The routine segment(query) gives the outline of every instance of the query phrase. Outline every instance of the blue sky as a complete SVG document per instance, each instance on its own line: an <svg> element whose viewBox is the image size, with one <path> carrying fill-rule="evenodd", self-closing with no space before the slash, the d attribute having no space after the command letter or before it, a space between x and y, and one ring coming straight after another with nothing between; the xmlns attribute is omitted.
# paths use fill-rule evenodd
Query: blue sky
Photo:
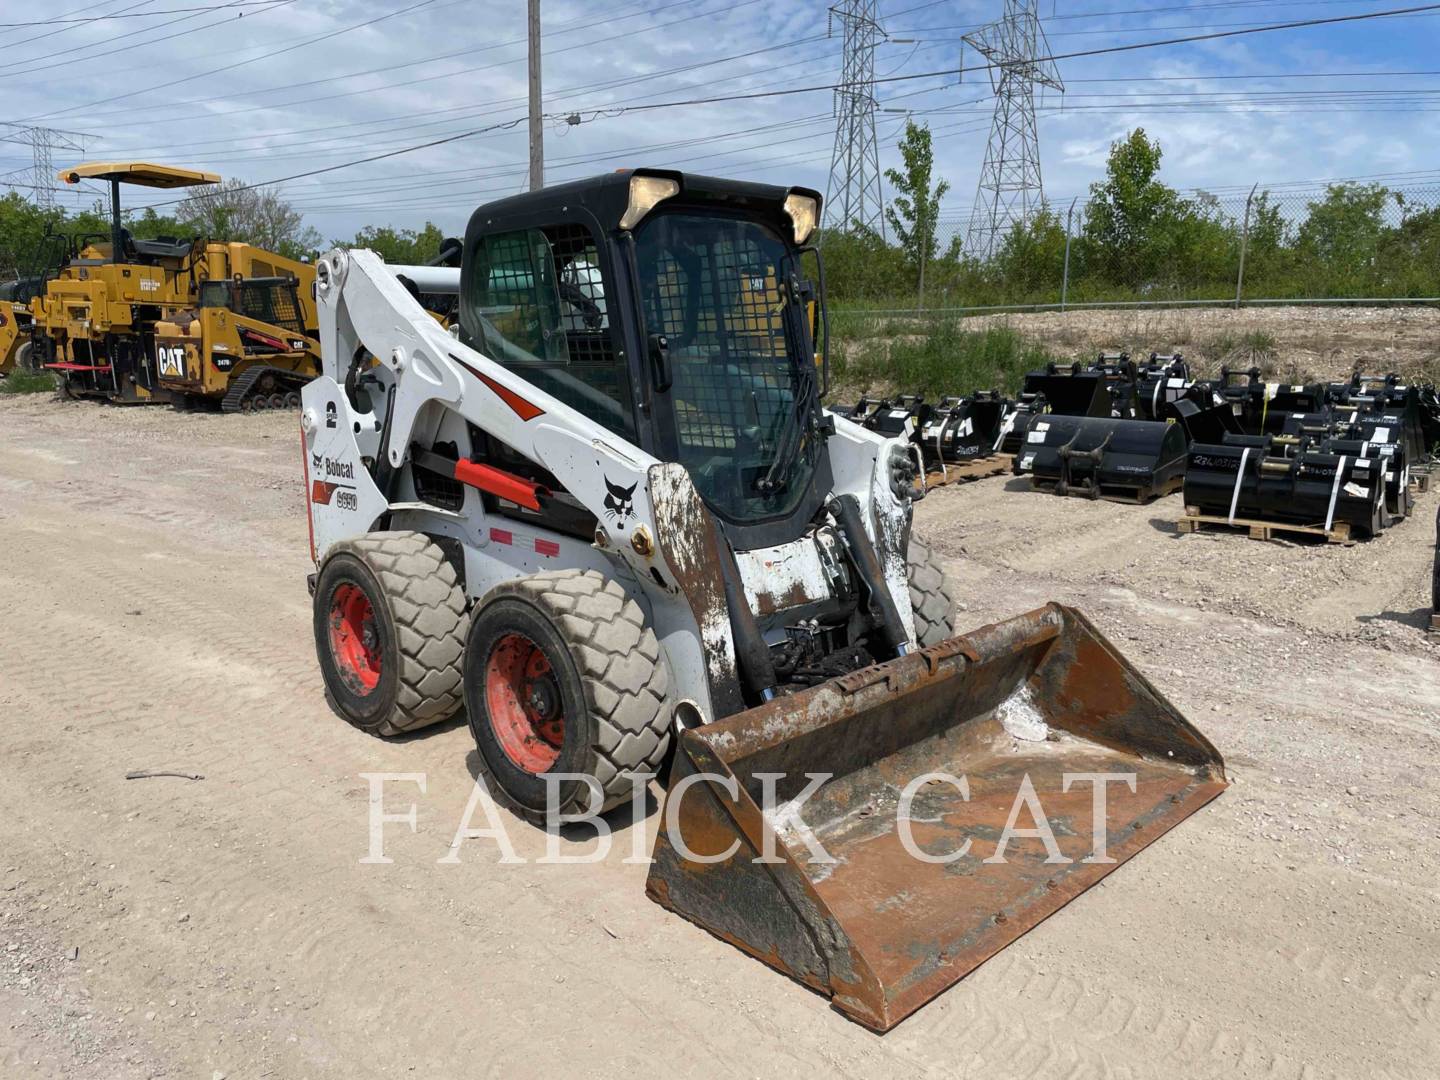
<svg viewBox="0 0 1440 1080"><path fill-rule="evenodd" d="M459 233L473 207L526 185L524 0L261 0L246 7L204 11L235 0L57 0L58 11L2 0L0 23L124 16L100 21L0 27L0 87L7 121L72 131L85 153L56 149L56 168L79 158L149 160L201 167L254 183L383 153L456 133L519 120L517 126L283 185L285 192L327 239L348 237L367 222L416 227L428 219ZM1137 125L1159 138L1165 153L1163 176L1176 187L1228 191L1321 178L1440 172L1433 106L1440 66L1429 59L1438 24L1426 14L1061 61L1067 94L1045 93L1039 125L1046 194L1062 206L1099 176L1109 143ZM558 181L643 163L826 188L832 140L831 94L818 92L646 111L619 112L619 106L830 84L838 79L840 42L827 34L827 6L810 0L543 1L546 111L579 114L582 124L546 126L547 177ZM1054 53L1403 6L1398 2L1237 0L1081 0L1072 6L1041 0L1042 22ZM881 85L882 109L912 109L934 130L938 174L950 180L946 217L962 218L972 203L992 110L988 78L972 72ZM887 33L915 44L881 44L875 61L878 76L952 70L961 64L961 34L1000 14L1000 2L888 0L879 9ZM886 111L878 119L882 168L897 163L894 145L906 114ZM28 166L28 146L0 142L0 175ZM62 203L91 202L94 195L67 191Z"/></svg>

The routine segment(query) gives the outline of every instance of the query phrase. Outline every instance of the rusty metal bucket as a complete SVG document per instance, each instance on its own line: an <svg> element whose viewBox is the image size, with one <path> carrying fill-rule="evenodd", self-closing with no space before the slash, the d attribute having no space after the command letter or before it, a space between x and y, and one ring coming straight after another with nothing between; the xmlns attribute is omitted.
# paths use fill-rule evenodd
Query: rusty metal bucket
<svg viewBox="0 0 1440 1080"><path fill-rule="evenodd" d="M1221 755L1077 611L1054 604L682 734L646 889L651 898L832 999L836 1007L866 1026L885 1032L1219 794L1227 785ZM1134 780L1103 783L1107 807L1095 831L1096 783L1073 774L1119 774ZM786 802L803 794L814 773L828 776L791 817ZM1051 831L1046 838L1026 804L1025 777ZM1097 837L1103 837L1108 861L1097 860ZM899 813L908 786L908 815Z"/></svg>

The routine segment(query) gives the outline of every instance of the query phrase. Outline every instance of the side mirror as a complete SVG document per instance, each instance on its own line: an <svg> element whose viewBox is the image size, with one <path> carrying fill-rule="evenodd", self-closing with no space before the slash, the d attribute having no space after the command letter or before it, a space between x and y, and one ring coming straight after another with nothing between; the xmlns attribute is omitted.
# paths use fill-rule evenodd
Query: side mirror
<svg viewBox="0 0 1440 1080"><path fill-rule="evenodd" d="M653 388L659 393L669 390L673 381L673 376L669 352L668 339L665 335L652 333L648 337L648 351L651 367Z"/></svg>

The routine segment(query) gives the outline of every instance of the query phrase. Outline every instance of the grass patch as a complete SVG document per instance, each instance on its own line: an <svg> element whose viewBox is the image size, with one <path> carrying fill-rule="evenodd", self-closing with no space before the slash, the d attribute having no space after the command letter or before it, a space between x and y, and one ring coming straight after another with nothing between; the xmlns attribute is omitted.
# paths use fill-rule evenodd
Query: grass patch
<svg viewBox="0 0 1440 1080"><path fill-rule="evenodd" d="M886 340L862 339L836 350L833 375L841 397L868 392L918 392L933 400L944 395L960 395L983 389L998 389L1011 393L1018 389L1026 372L1042 366L1053 357L1043 348L1010 329L999 327L982 330L962 330L958 319L932 321L922 332Z"/></svg>
<svg viewBox="0 0 1440 1080"><path fill-rule="evenodd" d="M0 381L0 394L20 394L53 392L56 388L55 376L47 372L36 374L14 371Z"/></svg>

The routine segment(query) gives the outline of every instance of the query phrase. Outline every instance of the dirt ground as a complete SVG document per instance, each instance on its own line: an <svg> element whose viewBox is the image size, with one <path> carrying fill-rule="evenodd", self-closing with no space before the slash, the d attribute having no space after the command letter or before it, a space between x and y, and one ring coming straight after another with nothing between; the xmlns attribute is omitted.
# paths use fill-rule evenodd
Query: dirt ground
<svg viewBox="0 0 1440 1080"><path fill-rule="evenodd" d="M388 743L351 730L325 707L311 641L306 527L294 415L225 416L102 407L31 397L0 402L0 1075L9 1078L310 1078L591 1075L1087 1078L1430 1078L1440 1073L1440 650L1423 632L1438 494L1421 496L1414 519L1357 547L1263 543L1238 535L1176 535L1177 495L1145 508L1051 497L1004 477L936 491L917 508L918 524L945 555L963 596L962 629L1057 600L1082 608L1224 753L1233 786L1217 800L883 1038L846 1021L816 996L644 899L645 866L625 862L637 824L617 819L615 848L596 866L536 865L546 836L511 820L508 832L528 865L502 865L490 840L468 841L443 865L472 784L473 743L460 723ZM367 864L367 772L424 773L427 785L387 784L388 810L417 806L416 825L386 828L387 865ZM124 779L138 769L185 771L204 779Z"/></svg>

